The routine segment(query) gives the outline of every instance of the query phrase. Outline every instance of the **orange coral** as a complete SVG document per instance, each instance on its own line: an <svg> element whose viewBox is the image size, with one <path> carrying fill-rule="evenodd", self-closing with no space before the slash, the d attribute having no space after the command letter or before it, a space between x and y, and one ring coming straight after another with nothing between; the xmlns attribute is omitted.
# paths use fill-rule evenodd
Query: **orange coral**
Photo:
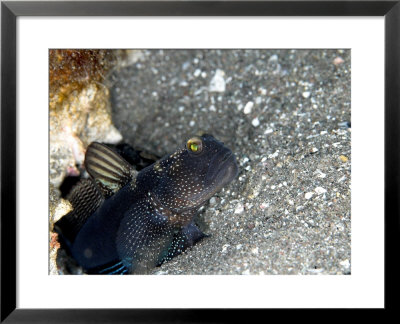
<svg viewBox="0 0 400 324"><path fill-rule="evenodd" d="M84 87L90 83L95 82L99 82L104 79L104 75L108 70L116 61L115 51L107 50L90 50L68 49L51 49L49 52L49 81L50 103L50 108L55 109L57 105L62 103L68 96L72 92L76 90L80 91Z"/></svg>

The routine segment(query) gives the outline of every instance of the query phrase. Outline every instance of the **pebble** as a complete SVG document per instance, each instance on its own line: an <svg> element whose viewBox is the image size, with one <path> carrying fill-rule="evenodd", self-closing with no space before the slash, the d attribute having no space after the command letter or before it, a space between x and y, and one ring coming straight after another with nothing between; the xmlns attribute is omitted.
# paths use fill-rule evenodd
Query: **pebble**
<svg viewBox="0 0 400 324"><path fill-rule="evenodd" d="M201 72L201 70L200 69L196 69L194 73L195 78L196 77L200 76Z"/></svg>
<svg viewBox="0 0 400 324"><path fill-rule="evenodd" d="M340 265L344 267L345 268L349 268L350 266L350 262L347 258L346 260L340 262Z"/></svg>
<svg viewBox="0 0 400 324"><path fill-rule="evenodd" d="M305 198L307 199L311 199L313 195L313 192L308 192L305 194Z"/></svg>
<svg viewBox="0 0 400 324"><path fill-rule="evenodd" d="M323 194L327 192L327 190L321 187L317 187L316 189L315 187L315 192L320 195L321 194Z"/></svg>
<svg viewBox="0 0 400 324"><path fill-rule="evenodd" d="M184 62L182 65L182 70L186 70L190 67L191 63L187 61L188 62Z"/></svg>
<svg viewBox="0 0 400 324"><path fill-rule="evenodd" d="M226 83L224 78L225 74L225 73L223 70L217 69L215 73L215 74L211 80L209 87L209 91L212 92L225 92L226 88Z"/></svg>
<svg viewBox="0 0 400 324"><path fill-rule="evenodd" d="M252 121L252 124L254 127L258 127L260 124L260 122L257 116L256 119L255 117Z"/></svg>
<svg viewBox="0 0 400 324"><path fill-rule="evenodd" d="M216 198L214 197L212 197L209 202L211 206L212 205L215 205L216 203Z"/></svg>
<svg viewBox="0 0 400 324"><path fill-rule="evenodd" d="M274 54L273 56L272 54L268 60L270 62L274 62L278 61L278 55Z"/></svg>
<svg viewBox="0 0 400 324"><path fill-rule="evenodd" d="M337 223L336 226L339 231L344 231L345 228L343 224L341 223Z"/></svg>
<svg viewBox="0 0 400 324"><path fill-rule="evenodd" d="M269 155L268 157L271 158L276 158L278 156L279 152L280 151L278 151L274 152L274 153Z"/></svg>
<svg viewBox="0 0 400 324"><path fill-rule="evenodd" d="M225 244L224 246L223 244L222 251L220 252L224 253L228 250L227 249L230 245L229 244Z"/></svg>
<svg viewBox="0 0 400 324"><path fill-rule="evenodd" d="M264 96L267 94L267 90L264 88L260 88L259 91L260 94Z"/></svg>
<svg viewBox="0 0 400 324"><path fill-rule="evenodd" d="M236 207L234 213L237 214L243 213L244 209L244 207L240 202Z"/></svg>
<svg viewBox="0 0 400 324"><path fill-rule="evenodd" d="M321 178L325 178L326 176L326 174L319 170L316 170L317 174L318 173L317 177Z"/></svg>
<svg viewBox="0 0 400 324"><path fill-rule="evenodd" d="M349 128L351 127L351 123L347 121L346 122L342 122L338 123L338 126L342 128Z"/></svg>
<svg viewBox="0 0 400 324"><path fill-rule="evenodd" d="M346 161L347 163L348 159L346 156L342 155L341 154L340 159L341 161L345 163Z"/></svg>
<svg viewBox="0 0 400 324"><path fill-rule="evenodd" d="M321 273L325 270L323 269L319 268L321 269L308 269L309 272L314 273L316 274Z"/></svg>
<svg viewBox="0 0 400 324"><path fill-rule="evenodd" d="M344 63L344 62L343 58L339 57L337 57L333 60L333 64L337 66L343 63Z"/></svg>
<svg viewBox="0 0 400 324"><path fill-rule="evenodd" d="M308 91L306 91L302 93L302 96L305 98L309 98L311 93Z"/></svg>
<svg viewBox="0 0 400 324"><path fill-rule="evenodd" d="M243 111L245 115L246 114L250 114L254 105L255 104L251 101L249 101L245 106Z"/></svg>
<svg viewBox="0 0 400 324"><path fill-rule="evenodd" d="M54 222L58 221L60 218L69 212L73 209L71 204L69 201L62 199L61 198L60 202L55 209L53 213L53 216Z"/></svg>

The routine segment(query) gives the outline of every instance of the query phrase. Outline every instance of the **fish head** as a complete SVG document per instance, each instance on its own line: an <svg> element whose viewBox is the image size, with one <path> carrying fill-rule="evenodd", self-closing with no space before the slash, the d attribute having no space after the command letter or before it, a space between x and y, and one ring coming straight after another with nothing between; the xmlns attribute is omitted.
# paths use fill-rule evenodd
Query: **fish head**
<svg viewBox="0 0 400 324"><path fill-rule="evenodd" d="M180 210L199 206L210 198L223 187L231 182L238 175L238 168L235 156L230 149L211 135L205 134L204 135L191 137L185 142L184 146L158 163L155 164L155 168L163 171L159 185L156 189L156 193L159 199L168 207Z"/></svg>

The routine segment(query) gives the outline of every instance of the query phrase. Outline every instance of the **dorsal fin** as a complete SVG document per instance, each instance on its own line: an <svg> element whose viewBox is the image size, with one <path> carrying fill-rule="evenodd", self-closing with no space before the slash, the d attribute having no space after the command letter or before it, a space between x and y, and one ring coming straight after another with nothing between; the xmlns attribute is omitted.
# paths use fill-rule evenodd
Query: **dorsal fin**
<svg viewBox="0 0 400 324"><path fill-rule="evenodd" d="M101 191L106 198L117 192L120 189L134 177L134 171L128 162L110 148L103 144L93 142L88 146L85 157L85 167L87 171L99 187Z"/></svg>

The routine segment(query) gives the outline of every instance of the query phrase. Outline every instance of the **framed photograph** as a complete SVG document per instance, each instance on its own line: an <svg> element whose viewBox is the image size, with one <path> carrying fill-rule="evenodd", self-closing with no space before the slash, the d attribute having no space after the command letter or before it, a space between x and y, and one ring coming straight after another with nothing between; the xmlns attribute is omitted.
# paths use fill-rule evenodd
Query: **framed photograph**
<svg viewBox="0 0 400 324"><path fill-rule="evenodd" d="M1 5L1 88L1 320L7 322L35 321L68 322L186 321L225 321L236 316L235 309L308 308L392 308L390 292L394 278L389 251L400 227L392 215L398 215L399 39L400 4L396 1L222 1L30 2L6 1Z"/></svg>

